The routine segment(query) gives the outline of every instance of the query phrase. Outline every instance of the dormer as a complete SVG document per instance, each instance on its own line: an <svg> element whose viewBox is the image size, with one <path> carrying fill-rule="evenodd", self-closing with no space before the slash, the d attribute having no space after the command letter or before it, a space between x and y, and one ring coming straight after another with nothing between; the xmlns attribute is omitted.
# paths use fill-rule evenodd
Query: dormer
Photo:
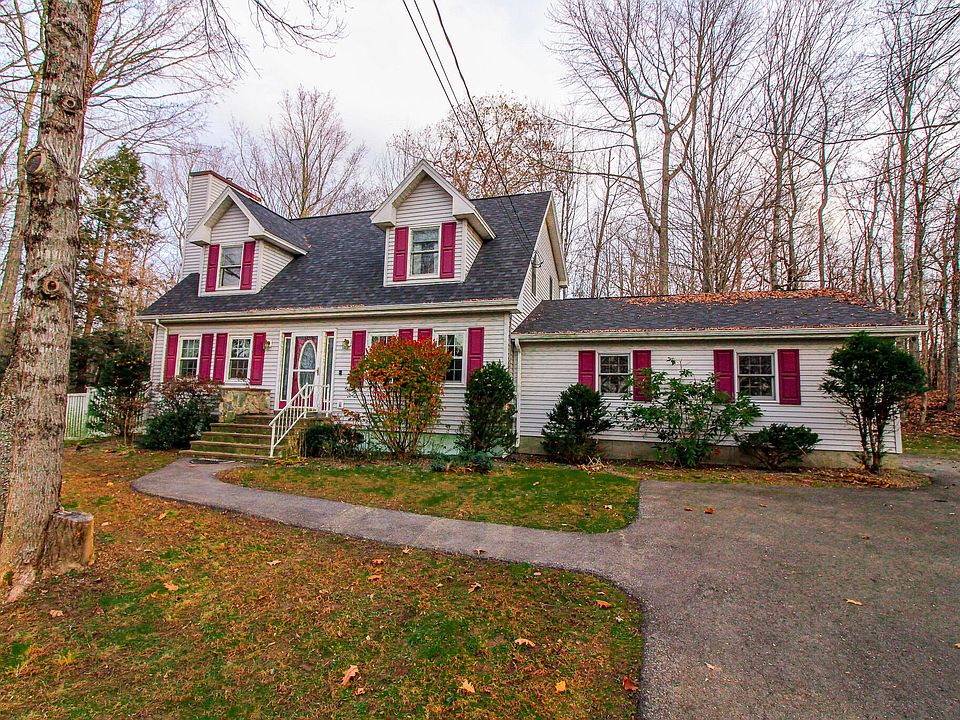
<svg viewBox="0 0 960 720"><path fill-rule="evenodd" d="M385 232L384 286L463 282L484 241L492 239L495 235L476 207L428 162L421 160L371 217L371 222Z"/></svg>
<svg viewBox="0 0 960 720"><path fill-rule="evenodd" d="M307 244L301 232L290 222L261 205L250 196L236 187L227 185L212 203L187 236L187 243L200 249L196 271L200 273L198 293L202 295L218 295L252 293L258 292L292 259L307 252Z"/></svg>

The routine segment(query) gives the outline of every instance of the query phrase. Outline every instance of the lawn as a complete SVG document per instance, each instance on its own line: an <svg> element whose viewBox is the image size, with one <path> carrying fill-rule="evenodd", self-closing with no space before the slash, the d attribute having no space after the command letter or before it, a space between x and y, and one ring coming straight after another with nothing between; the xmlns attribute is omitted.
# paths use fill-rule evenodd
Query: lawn
<svg viewBox="0 0 960 720"><path fill-rule="evenodd" d="M423 461L400 464L386 462L344 463L312 461L293 466L277 465L231 469L219 475L224 481L259 488L438 516L548 529L604 532L623 528L636 517L638 479L617 471L588 472L579 468L530 460L526 462L499 462L492 473L434 473Z"/></svg>
<svg viewBox="0 0 960 720"><path fill-rule="evenodd" d="M947 435L927 433L916 433L903 436L903 448L905 453L933 456L953 460L960 460L960 439Z"/></svg>
<svg viewBox="0 0 960 720"><path fill-rule="evenodd" d="M141 496L128 489L131 479L172 459L165 453L110 452L101 446L68 451L65 503L96 514L98 563L88 571L46 581L18 604L5 608L0 626L0 717L7 718L436 718L629 718L636 714L636 693L624 690L624 679L636 680L641 657L640 612L624 595L602 580L576 574L460 558L345 539ZM352 665L358 674L345 680Z"/></svg>
<svg viewBox="0 0 960 720"><path fill-rule="evenodd" d="M919 473L898 469L885 469L878 477L860 469L831 469L807 468L790 471L773 472L768 470L742 467L710 466L686 470L659 466L640 466L624 469L641 480L652 480L728 484L757 484L781 486L833 487L854 486L909 489L926 485L929 481L928 477Z"/></svg>

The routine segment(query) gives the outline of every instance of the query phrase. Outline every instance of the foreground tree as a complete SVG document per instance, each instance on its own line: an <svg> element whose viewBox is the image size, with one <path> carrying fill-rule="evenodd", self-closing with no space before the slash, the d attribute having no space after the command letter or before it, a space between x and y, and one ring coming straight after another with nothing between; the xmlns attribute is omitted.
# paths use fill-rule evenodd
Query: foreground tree
<svg viewBox="0 0 960 720"><path fill-rule="evenodd" d="M861 331L832 353L826 381L820 387L849 410L851 420L858 430L863 450L861 460L865 468L873 474L879 473L885 449L885 435L889 424L908 398L923 392L926 388L926 379L923 369L912 354L899 348L893 340L873 336Z"/></svg>

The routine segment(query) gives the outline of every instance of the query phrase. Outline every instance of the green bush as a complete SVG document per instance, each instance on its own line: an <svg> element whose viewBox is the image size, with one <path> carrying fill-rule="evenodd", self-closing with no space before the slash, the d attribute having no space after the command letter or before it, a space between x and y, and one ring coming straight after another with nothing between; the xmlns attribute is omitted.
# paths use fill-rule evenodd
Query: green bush
<svg viewBox="0 0 960 720"><path fill-rule="evenodd" d="M148 389L149 361L140 344L126 342L105 360L98 383L91 395L89 424L92 430L112 436L119 436L124 443L129 442L141 419L149 400Z"/></svg>
<svg viewBox="0 0 960 720"><path fill-rule="evenodd" d="M598 452L598 443L594 436L612 427L612 423L608 415L608 408L600 393L582 384L576 384L569 387L562 392L555 407L550 411L547 422L543 430L543 449L551 459L572 464L583 463Z"/></svg>
<svg viewBox="0 0 960 720"><path fill-rule="evenodd" d="M851 422L857 428L862 448L861 461L866 469L874 474L879 473L885 449L884 438L887 427L906 399L925 391L927 385L924 370L913 355L897 346L894 340L872 336L863 331L852 336L832 353L826 380L821 385L822 390L849 409Z"/></svg>
<svg viewBox="0 0 960 720"><path fill-rule="evenodd" d="M209 429L211 423L216 419L220 396L220 387L215 383L193 377L183 377L170 380L160 385L153 415L148 419L142 443L144 448L160 450L188 448L191 440L198 438L202 432Z"/></svg>
<svg viewBox="0 0 960 720"><path fill-rule="evenodd" d="M457 454L449 455L436 455L431 462L431 471L436 472L452 472L464 470L481 473L489 473L493 468L493 456L489 452L465 450Z"/></svg>
<svg viewBox="0 0 960 720"><path fill-rule="evenodd" d="M756 432L737 436L738 445L741 451L753 458L769 470L777 470L789 465L798 465L819 441L819 435L805 426L790 426L779 423L775 423Z"/></svg>
<svg viewBox="0 0 960 720"><path fill-rule="evenodd" d="M362 432L350 425L330 419L322 419L310 423L303 431L301 440L302 446L302 454L306 457L313 457L348 458L355 457L360 453L364 438Z"/></svg>
<svg viewBox="0 0 960 720"><path fill-rule="evenodd" d="M511 451L515 445L516 439L514 424L516 412L515 396L516 390L513 379L506 367L501 362L492 362L484 365L475 371L467 384L465 395L466 420L458 438L458 445L465 450L492 452L499 451Z"/></svg>
<svg viewBox="0 0 960 720"><path fill-rule="evenodd" d="M651 373L649 379L650 402L638 403L628 400L618 413L618 419L625 428L640 432L649 431L655 433L661 443L660 454L662 459L682 467L697 467L711 455L716 445L742 427L747 427L761 416L761 411L747 395L740 395L734 400L716 390L713 373L702 379L695 378L691 370L682 369L677 376L668 377L664 372Z"/></svg>

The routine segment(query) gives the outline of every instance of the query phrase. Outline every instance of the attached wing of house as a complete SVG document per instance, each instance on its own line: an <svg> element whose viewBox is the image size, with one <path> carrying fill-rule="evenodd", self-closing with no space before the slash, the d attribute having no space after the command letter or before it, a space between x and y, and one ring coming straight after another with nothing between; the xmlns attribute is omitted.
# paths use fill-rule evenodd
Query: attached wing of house
<svg viewBox="0 0 960 720"><path fill-rule="evenodd" d="M825 437L824 451L855 451L856 436L845 426L838 408L818 391L830 352L842 338L862 328L894 335L913 335L919 330L899 317L832 292L661 298L561 299L568 278L550 192L466 199L433 166L421 161L376 211L293 219L284 218L264 207L255 196L212 171L191 174L188 187L188 227L180 283L142 312L141 318L156 325L151 365L154 383L186 374L214 379L235 395L252 395L263 412L278 412L307 386L317 389L309 399L319 411L359 410L346 385L346 375L373 343L385 337L434 338L451 354L441 419L434 435L439 443L457 431L463 418L463 395L469 374L485 362L500 361L511 369L519 387L519 430L522 448L537 452L545 416L565 387L578 381L601 389L616 404L623 378L641 367L666 368L674 357L699 373L713 372L734 391L750 392L764 408L764 422L804 422ZM650 439L613 431L603 439L609 452L630 455L648 453ZM890 441L899 450L899 431Z"/></svg>

